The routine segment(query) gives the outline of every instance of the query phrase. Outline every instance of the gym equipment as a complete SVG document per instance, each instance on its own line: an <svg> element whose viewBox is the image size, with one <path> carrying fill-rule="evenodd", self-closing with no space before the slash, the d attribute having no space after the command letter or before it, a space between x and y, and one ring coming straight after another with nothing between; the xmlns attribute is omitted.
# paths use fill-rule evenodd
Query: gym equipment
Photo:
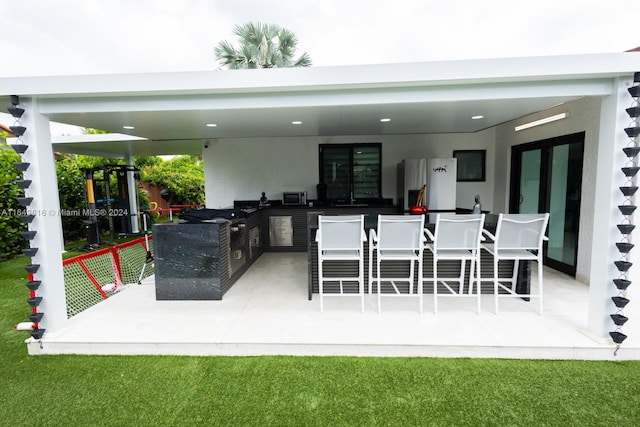
<svg viewBox="0 0 640 427"><path fill-rule="evenodd" d="M128 190L129 172L139 172L137 168L131 165L106 165L101 167L87 168L82 168L86 185L86 194L89 211L88 218L85 222L87 231L87 244L85 248L89 250L97 248L100 244L100 217L106 217L112 239L132 234L131 216L132 216ZM116 173L116 191L112 192L111 173ZM101 176L96 174L101 172Z"/></svg>

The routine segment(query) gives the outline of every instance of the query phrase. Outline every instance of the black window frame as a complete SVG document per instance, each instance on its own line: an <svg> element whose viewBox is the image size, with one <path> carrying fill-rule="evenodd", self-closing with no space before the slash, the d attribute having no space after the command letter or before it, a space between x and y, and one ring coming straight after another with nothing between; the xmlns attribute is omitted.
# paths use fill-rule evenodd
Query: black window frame
<svg viewBox="0 0 640 427"><path fill-rule="evenodd" d="M486 182L486 150L453 150L453 157L457 159L457 168L456 166L457 173L456 182ZM479 163L474 166L480 166L480 176L467 176L463 175L464 167L461 167L461 160L464 160L457 155L463 154L467 157L470 155L475 155L471 159L465 157L464 162L474 162Z"/></svg>
<svg viewBox="0 0 640 427"><path fill-rule="evenodd" d="M379 200L382 196L382 169L383 165L382 154L382 143L378 142L374 142L370 143L348 143L326 144L319 144L319 154L318 158L319 172L319 183L325 185L329 184L325 181L324 170L324 153L323 149L327 147L334 148L338 147L342 148L349 149L349 168L350 174L349 181L351 184L351 189L353 192L354 178L354 170L356 165L354 163L354 154L358 149L367 148L376 148L378 152L379 164L379 171L376 184L377 190L377 197L357 198L353 200L327 198L327 202L332 203L367 203Z"/></svg>

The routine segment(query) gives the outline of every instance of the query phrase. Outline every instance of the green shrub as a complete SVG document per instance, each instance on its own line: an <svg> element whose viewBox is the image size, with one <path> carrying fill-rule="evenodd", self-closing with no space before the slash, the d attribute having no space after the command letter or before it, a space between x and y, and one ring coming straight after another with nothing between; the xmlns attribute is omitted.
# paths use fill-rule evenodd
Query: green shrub
<svg viewBox="0 0 640 427"><path fill-rule="evenodd" d="M150 183L155 186L171 190L174 194L173 204L195 204L204 203L204 169L201 160L196 156L178 156L169 160L161 162L157 164L148 166L142 169L142 180Z"/></svg>
<svg viewBox="0 0 640 427"><path fill-rule="evenodd" d="M62 210L75 211L81 211L87 208L85 192L85 182L83 174L80 168L85 166L78 156L68 155L58 156L56 163L56 167L60 207ZM62 216L63 237L66 242L75 241L85 237L86 236L84 220L88 218L81 216Z"/></svg>
<svg viewBox="0 0 640 427"><path fill-rule="evenodd" d="M9 257L20 253L21 249L26 247L26 242L20 234L27 227L19 217L19 212L24 209L18 202L16 198L21 196L23 192L15 183L15 180L21 178L21 174L14 168L13 162L20 162L20 156L10 149L0 147L0 257Z"/></svg>

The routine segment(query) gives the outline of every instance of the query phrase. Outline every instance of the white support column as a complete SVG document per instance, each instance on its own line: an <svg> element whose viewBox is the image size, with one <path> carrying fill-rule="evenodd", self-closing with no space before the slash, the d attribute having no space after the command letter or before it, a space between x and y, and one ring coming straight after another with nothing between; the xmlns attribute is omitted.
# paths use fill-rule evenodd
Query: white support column
<svg viewBox="0 0 640 427"><path fill-rule="evenodd" d="M601 104L599 141L595 188L594 225L593 232L588 314L588 330L601 337L609 337L608 333L616 329L610 317L617 310L610 298L618 293L612 280L619 277L620 273L613 263L620 259L620 254L615 245L622 237L617 226L624 218L617 206L623 203L624 197L617 187L625 185L626 179L620 168L626 165L627 158L621 149L627 145L628 139L623 129L629 125L629 118L625 110L631 105L632 99L627 90L632 84L632 79L614 79L612 94L604 98ZM640 268L639 264L631 268Z"/></svg>
<svg viewBox="0 0 640 427"><path fill-rule="evenodd" d="M45 330L45 338L47 333L61 329L67 322L64 280L61 254L64 248L61 226L60 208L55 163L50 134L50 124L48 118L40 114L37 100L20 97L20 106L26 110L20 121L27 129L22 139L29 147L23 156L23 161L31 164L24 174L24 178L33 181L25 191L25 196L34 198L32 203L26 208L36 216L28 229L38 231L35 237L31 242L31 246L39 248L33 259L33 263L41 266L34 275L34 279L43 281L35 295L43 298L37 310L45 314L38 325ZM29 313L29 306L25 304L25 318Z"/></svg>
<svg viewBox="0 0 640 427"><path fill-rule="evenodd" d="M140 229L139 228L138 195L137 188L135 178L135 172L131 171L127 172L128 198L130 209L131 218L130 216L132 234L133 233L139 233ZM134 166L134 158L130 153L125 156L125 164Z"/></svg>

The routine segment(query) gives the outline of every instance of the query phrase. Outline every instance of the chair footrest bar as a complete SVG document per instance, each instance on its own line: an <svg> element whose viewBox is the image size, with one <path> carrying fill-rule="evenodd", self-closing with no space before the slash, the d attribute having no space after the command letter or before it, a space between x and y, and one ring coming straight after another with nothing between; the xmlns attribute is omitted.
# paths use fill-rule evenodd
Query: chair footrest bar
<svg viewBox="0 0 640 427"><path fill-rule="evenodd" d="M478 295L474 293L475 294L461 293L463 294L455 293L448 293L442 294L444 293L438 293L438 298L445 297L465 297L472 298L470 297L477 298L478 298Z"/></svg>
<svg viewBox="0 0 640 427"><path fill-rule="evenodd" d="M419 297L422 295L417 293L407 294L387 293L386 293L381 293L380 296L383 297Z"/></svg>
<svg viewBox="0 0 640 427"><path fill-rule="evenodd" d="M502 294L498 294L497 297L502 298L506 297L517 298L540 298L543 296L536 294L526 294L508 293L504 293Z"/></svg>

